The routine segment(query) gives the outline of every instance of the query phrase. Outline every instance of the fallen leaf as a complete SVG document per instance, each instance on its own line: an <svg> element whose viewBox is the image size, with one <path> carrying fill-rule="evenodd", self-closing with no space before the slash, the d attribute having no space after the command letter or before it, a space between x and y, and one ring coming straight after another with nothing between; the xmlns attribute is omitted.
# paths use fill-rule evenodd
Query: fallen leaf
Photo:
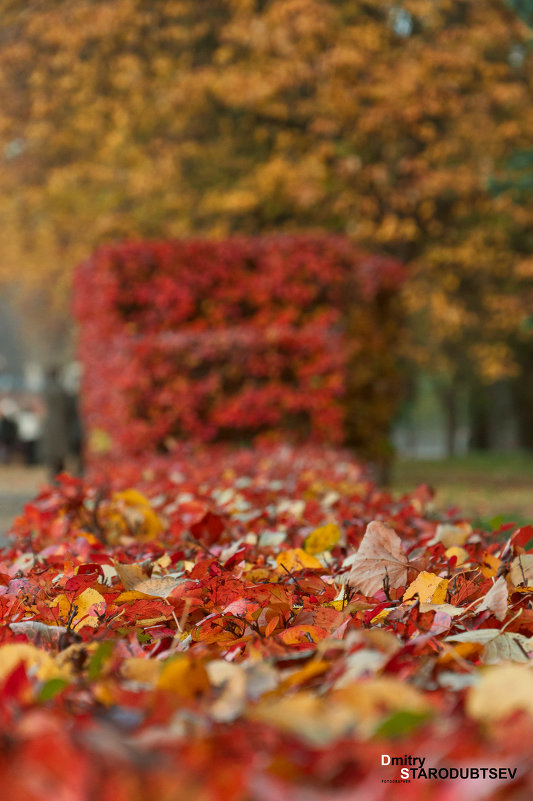
<svg viewBox="0 0 533 801"><path fill-rule="evenodd" d="M508 593L507 583L504 577L500 576L485 596L482 602L477 608L478 612L489 610L494 613L495 617L500 621L504 619L507 613Z"/></svg>
<svg viewBox="0 0 533 801"><path fill-rule="evenodd" d="M529 658L528 654L533 651L533 638L528 638L518 633L504 632L497 637L490 641L485 645L481 661L485 664L497 664L503 662L529 662Z"/></svg>
<svg viewBox="0 0 533 801"><path fill-rule="evenodd" d="M368 526L353 563L352 569L348 578L348 584L369 597L383 587L384 580L388 577L389 587L394 588L404 585L407 580L407 570L408 560L401 547L401 540L391 527L379 521L372 521Z"/></svg>
<svg viewBox="0 0 533 801"><path fill-rule="evenodd" d="M97 628L99 624L98 616L105 613L106 605L104 597L96 590L92 588L87 588L72 601L64 594L58 595L50 605L52 609L57 606L60 618L65 619L69 617L74 606L77 607L76 615L72 618L73 629L76 631L86 626L93 628Z"/></svg>
<svg viewBox="0 0 533 801"><path fill-rule="evenodd" d="M288 676L284 678L280 686L280 691L285 692L288 688L300 687L307 682L316 677L323 674L329 669L330 665L329 661L319 660L311 660L304 667L296 670Z"/></svg>
<svg viewBox="0 0 533 801"><path fill-rule="evenodd" d="M307 625L303 624L289 627L278 634L282 642L287 645L293 645L305 643L317 643L329 635L325 629L315 625Z"/></svg>
<svg viewBox="0 0 533 801"><path fill-rule="evenodd" d="M487 578L491 578L496 576L501 563L501 560L493 555L488 553L484 553L480 569L482 574Z"/></svg>
<svg viewBox="0 0 533 801"><path fill-rule="evenodd" d="M127 680L134 681L145 684L153 685L157 683L161 665L162 664L152 659L138 657L135 657L124 660L120 669L121 676Z"/></svg>
<svg viewBox="0 0 533 801"><path fill-rule="evenodd" d="M518 633L502 632L498 629L490 628L474 630L451 635L446 638L444 642L469 643L483 645L482 661L487 664L494 664L504 661L527 662L528 658L527 654L533 650L533 638L528 638Z"/></svg>
<svg viewBox="0 0 533 801"><path fill-rule="evenodd" d="M60 636L66 632L66 627L62 626L48 625L38 621L33 620L31 621L23 621L11 623L9 627L14 634L23 634L36 645L40 645L57 646Z"/></svg>
<svg viewBox="0 0 533 801"><path fill-rule="evenodd" d="M496 721L518 711L524 711L533 716L533 672L530 666L508 665L504 665L486 669L482 675L480 681L469 690L466 699L466 710L468 715L476 720L488 722Z"/></svg>
<svg viewBox="0 0 533 801"><path fill-rule="evenodd" d="M455 565L459 566L463 564L470 559L468 552L464 548L457 546L452 546L445 551L445 555L450 561L454 556L456 559Z"/></svg>
<svg viewBox="0 0 533 801"><path fill-rule="evenodd" d="M424 571L423 570L409 586L403 596L404 601L418 595L420 602L436 604L442 604L445 600L449 581L435 574Z"/></svg>
<svg viewBox="0 0 533 801"><path fill-rule="evenodd" d="M296 548L283 551L277 556L276 561L279 567L283 571L293 572L300 571L307 568L316 569L323 569L323 565L312 555L300 548Z"/></svg>
<svg viewBox="0 0 533 801"><path fill-rule="evenodd" d="M293 695L274 698L266 697L246 712L249 719L261 722L297 736L315 746L323 746L350 733L354 727L354 714L352 709L327 702L312 692L300 691Z"/></svg>
<svg viewBox="0 0 533 801"><path fill-rule="evenodd" d="M144 564L121 564L115 561L114 565L125 590L133 590L137 584L148 579L150 575L146 572Z"/></svg>
<svg viewBox="0 0 533 801"><path fill-rule="evenodd" d="M330 551L337 543L342 535L339 528L335 523L329 523L325 525L317 528L305 539L304 548L307 553L314 554Z"/></svg>
<svg viewBox="0 0 533 801"><path fill-rule="evenodd" d="M512 560L510 567L509 577L514 587L524 586L529 587L533 586L533 554L521 554Z"/></svg>
<svg viewBox="0 0 533 801"><path fill-rule="evenodd" d="M472 528L470 524L466 522L464 522L457 524L452 524L446 523L437 525L435 536L432 542L441 542L445 547L447 549L453 546L462 546L466 541L472 532Z"/></svg>
<svg viewBox="0 0 533 801"><path fill-rule="evenodd" d="M175 578L169 576L163 577L150 578L135 585L134 592L143 594L152 597L167 598L175 588L184 582L184 578Z"/></svg>
<svg viewBox="0 0 533 801"><path fill-rule="evenodd" d="M423 613L432 611L439 612L443 612L453 617L463 614L465 610L463 608L452 605L453 604L443 603L437 604L425 602L421 602L419 606L420 613Z"/></svg>
<svg viewBox="0 0 533 801"><path fill-rule="evenodd" d="M207 692L210 686L207 672L202 662L190 659L187 654L178 654L165 663L157 681L157 685L159 689L170 691L175 693L183 697L192 697L198 694Z"/></svg>
<svg viewBox="0 0 533 801"><path fill-rule="evenodd" d="M33 673L42 681L46 681L53 678L68 678L68 673L57 665L51 655L29 643L8 643L0 646L0 681L2 681L13 671L20 662L23 662L28 672Z"/></svg>
<svg viewBox="0 0 533 801"><path fill-rule="evenodd" d="M206 669L211 685L222 691L210 708L210 714L216 721L227 723L236 719L243 711L246 701L247 684L245 671L241 665L221 660L213 660L207 664Z"/></svg>

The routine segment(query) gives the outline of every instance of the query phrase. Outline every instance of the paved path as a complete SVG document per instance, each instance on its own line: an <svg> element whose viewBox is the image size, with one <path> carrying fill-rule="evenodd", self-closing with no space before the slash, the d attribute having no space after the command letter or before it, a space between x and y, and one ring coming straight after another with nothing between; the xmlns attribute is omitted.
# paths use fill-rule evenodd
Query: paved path
<svg viewBox="0 0 533 801"><path fill-rule="evenodd" d="M15 516L21 513L25 504L34 497L46 480L45 470L41 467L27 468L17 465L12 466L0 466L0 547L6 543L5 533Z"/></svg>

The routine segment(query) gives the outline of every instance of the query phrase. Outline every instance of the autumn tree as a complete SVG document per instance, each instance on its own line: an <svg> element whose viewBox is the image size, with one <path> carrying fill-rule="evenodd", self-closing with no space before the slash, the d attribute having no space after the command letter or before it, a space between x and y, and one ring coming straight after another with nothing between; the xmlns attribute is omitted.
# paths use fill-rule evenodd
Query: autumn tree
<svg viewBox="0 0 533 801"><path fill-rule="evenodd" d="M482 384L520 373L519 350L527 345L526 306L531 290L530 206L517 202L511 191L490 192L490 183L504 173L509 155L528 149L532 128L530 31L522 17L505 0L407 0L403 2L308 0L96 0L53 2L37 7L12 0L3 9L0 133L3 144L0 217L5 238L2 268L9 279L23 272L29 283L46 288L47 308L59 309L68 289L71 267L100 241L120 238L320 229L345 232L367 249L389 252L409 263L412 278L404 298L414 326L408 358L437 377L453 428L455 386L474 375Z"/></svg>

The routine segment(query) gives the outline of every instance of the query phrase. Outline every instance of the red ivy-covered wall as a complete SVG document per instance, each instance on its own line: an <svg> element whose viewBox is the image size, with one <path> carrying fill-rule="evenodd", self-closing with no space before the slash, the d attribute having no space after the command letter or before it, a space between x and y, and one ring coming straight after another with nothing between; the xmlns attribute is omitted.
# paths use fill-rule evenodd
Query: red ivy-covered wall
<svg viewBox="0 0 533 801"><path fill-rule="evenodd" d="M386 459L388 426L400 393L396 356L402 331L396 293L404 278L404 269L396 260L359 253L344 237L311 235L269 237L124 243L103 247L77 269L75 280L75 312L80 325L79 355L84 367L82 398L90 450L110 450L119 457L169 451L177 441L247 441L258 436L269 439L305 440L352 445L363 458Z"/></svg>

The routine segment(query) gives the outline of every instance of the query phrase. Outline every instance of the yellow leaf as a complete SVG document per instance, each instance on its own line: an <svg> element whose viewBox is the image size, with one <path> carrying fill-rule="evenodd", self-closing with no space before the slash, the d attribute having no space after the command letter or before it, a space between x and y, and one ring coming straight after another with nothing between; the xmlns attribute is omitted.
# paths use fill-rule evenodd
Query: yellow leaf
<svg viewBox="0 0 533 801"><path fill-rule="evenodd" d="M113 501L123 501L126 505L135 506L143 506L151 508L150 501L142 493L135 489L130 488L126 490L113 493Z"/></svg>
<svg viewBox="0 0 533 801"><path fill-rule="evenodd" d="M468 552L464 549L458 546L452 546L445 551L445 556L449 559L455 556L456 558L456 567L466 562L470 558Z"/></svg>
<svg viewBox="0 0 533 801"><path fill-rule="evenodd" d="M482 674L480 682L472 687L469 691L466 702L466 710L468 715L476 720L489 721L494 721L518 711L523 710L533 716L533 672L528 665L504 665L486 669Z"/></svg>
<svg viewBox="0 0 533 801"><path fill-rule="evenodd" d="M46 681L52 678L69 678L69 671L58 666L50 654L28 643L9 643L4 645L0 646L0 681L4 680L20 662L24 662L27 671L36 675L39 680Z"/></svg>
<svg viewBox="0 0 533 801"><path fill-rule="evenodd" d="M136 600L145 599L150 599L154 597L152 595L134 590L129 590L122 593L116 598L115 603L123 603Z"/></svg>
<svg viewBox="0 0 533 801"><path fill-rule="evenodd" d="M113 443L112 439L108 433L102 429L98 428L94 428L90 430L88 440L88 448L90 452L99 455L108 453L112 448Z"/></svg>
<svg viewBox="0 0 533 801"><path fill-rule="evenodd" d="M466 541L472 532L472 528L470 524L466 522L462 522L458 524L450 524L446 523L438 525L435 536L435 542L442 542L447 549L453 546L462 546Z"/></svg>
<svg viewBox="0 0 533 801"><path fill-rule="evenodd" d="M480 569L482 574L487 578L495 577L498 571L500 564L501 560L493 555L488 553L484 553L483 558Z"/></svg>
<svg viewBox="0 0 533 801"><path fill-rule="evenodd" d="M100 681L93 687L94 696L99 703L105 706L110 706L115 703L116 697L116 689L113 683L109 681Z"/></svg>
<svg viewBox="0 0 533 801"><path fill-rule="evenodd" d="M162 569L165 569L171 566L171 558L168 553L165 553L164 555L157 560L156 559L155 565Z"/></svg>
<svg viewBox="0 0 533 801"><path fill-rule="evenodd" d="M392 608L386 608L382 610L376 615L376 616L372 618L370 622L373 624L376 624L386 619L388 615L392 610Z"/></svg>
<svg viewBox="0 0 533 801"><path fill-rule="evenodd" d="M276 561L280 570L284 569L289 572L298 571L308 568L315 569L323 569L323 565L312 555L300 548L285 550L277 556Z"/></svg>
<svg viewBox="0 0 533 801"><path fill-rule="evenodd" d="M323 660L314 660L307 663L304 667L297 670L282 681L278 690L281 692L293 687L302 685L308 681L326 672L330 666L330 662Z"/></svg>
<svg viewBox="0 0 533 801"><path fill-rule="evenodd" d="M56 597L50 607L58 607L58 610L60 619L67 619L73 606L77 606L77 611L72 621L74 630L78 630L86 626L96 628L99 624L98 615L105 613L105 599L96 589L88 588L73 600L69 600L64 593ZM94 614L88 614L92 608Z"/></svg>
<svg viewBox="0 0 533 801"><path fill-rule="evenodd" d="M106 605L104 597L96 590L92 588L86 588L75 600L75 605L79 608L74 621L76 621L75 630L86 625L93 627L97 627L98 623L97 615L105 612ZM88 615L91 608L95 614Z"/></svg>
<svg viewBox="0 0 533 801"><path fill-rule="evenodd" d="M345 607L345 602L342 598L338 600L334 600L330 602L323 604L324 607L332 608L336 610L337 611L342 611Z"/></svg>
<svg viewBox="0 0 533 801"><path fill-rule="evenodd" d="M405 592L403 598L404 601L418 595L420 601L428 603L441 604L445 601L447 590L448 580L423 570L409 586Z"/></svg>
<svg viewBox="0 0 533 801"><path fill-rule="evenodd" d="M191 697L208 691L210 687L209 679L204 666L200 661L191 660L186 654L180 654L166 662L158 678L157 685L159 689L170 691L184 697Z"/></svg>
<svg viewBox="0 0 533 801"><path fill-rule="evenodd" d="M120 669L121 674L125 679L147 684L156 684L159 675L161 664L153 659L141 658L137 657L124 660Z"/></svg>
<svg viewBox="0 0 533 801"><path fill-rule="evenodd" d="M58 617L60 621L66 622L70 613L72 603L65 594L60 594L50 603L50 607L53 608L57 607Z"/></svg>
<svg viewBox="0 0 533 801"><path fill-rule="evenodd" d="M320 553L326 551L330 551L340 539L341 533L337 525L332 523L329 523L325 525L317 528L306 538L304 545L305 551L310 554Z"/></svg>
<svg viewBox="0 0 533 801"><path fill-rule="evenodd" d="M279 697L267 696L258 703L247 709L246 714L249 719L262 722L281 730L297 735L315 745L321 746L348 734L352 732L354 727L354 720L353 711L349 709L343 709L338 705L332 705L315 693L303 690L291 695Z"/></svg>
<svg viewBox="0 0 533 801"><path fill-rule="evenodd" d="M168 617L162 615L152 618L148 618L137 621L137 625L145 628L167 620L170 615Z"/></svg>
<svg viewBox="0 0 533 801"><path fill-rule="evenodd" d="M397 710L407 710L415 712L424 712L430 710L430 706L424 695L415 688L393 677L378 677L370 679L358 681L335 690L330 697L332 702L340 702L343 707L351 710L358 718L370 721L380 717L386 712L391 712Z"/></svg>
<svg viewBox="0 0 533 801"><path fill-rule="evenodd" d="M113 542L119 537L125 535L132 536L138 539L145 540L155 539L162 529L161 521L153 509L148 499L141 493L133 489L129 489L124 491L113 493L112 502L107 512L108 532L108 541Z"/></svg>

